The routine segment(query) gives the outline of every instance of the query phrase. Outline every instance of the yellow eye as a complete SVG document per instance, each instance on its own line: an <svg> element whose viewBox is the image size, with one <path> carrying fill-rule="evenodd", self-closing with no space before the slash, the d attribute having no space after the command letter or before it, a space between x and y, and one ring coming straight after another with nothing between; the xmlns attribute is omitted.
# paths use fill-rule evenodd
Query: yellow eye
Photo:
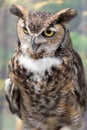
<svg viewBox="0 0 87 130"><path fill-rule="evenodd" d="M55 33L56 32L49 30L44 31L42 34L44 37L48 37L48 38L53 36Z"/></svg>
<svg viewBox="0 0 87 130"><path fill-rule="evenodd" d="M29 34L28 30L25 28L23 28L23 30L25 34Z"/></svg>

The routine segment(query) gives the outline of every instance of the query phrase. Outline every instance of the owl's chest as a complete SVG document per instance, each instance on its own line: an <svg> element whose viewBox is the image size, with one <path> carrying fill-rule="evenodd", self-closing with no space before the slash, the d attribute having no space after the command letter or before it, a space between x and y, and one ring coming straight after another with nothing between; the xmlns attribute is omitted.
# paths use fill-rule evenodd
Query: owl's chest
<svg viewBox="0 0 87 130"><path fill-rule="evenodd" d="M31 117L33 117L33 114L36 118L37 116L37 119L42 120L47 117L46 116L47 114L48 118L50 114L50 117L52 113L53 115L52 110L53 112L55 108L57 104L56 105L58 98L59 100L59 95L57 94L58 92L58 83L57 79L58 80L56 76L57 76L55 72L54 71L54 75L53 73L51 67L49 70L45 70L47 71L43 74L30 72L30 74L27 80L27 82L25 90L26 95L28 95L30 101L30 105L32 109L30 112Z"/></svg>
<svg viewBox="0 0 87 130"><path fill-rule="evenodd" d="M27 57L21 56L19 59L20 70L22 73L22 75L26 81L29 87L29 90L33 89L34 93L38 94L38 93L52 89L57 82L58 81L58 77L59 79L64 75L59 75L59 73L61 73L62 60L57 58L49 58L49 57L37 60L33 60Z"/></svg>
<svg viewBox="0 0 87 130"><path fill-rule="evenodd" d="M33 116L32 117L36 115L37 118L41 117L41 121L46 115L50 116L54 114L54 111L58 104L58 100L59 102L61 97L62 98L61 90L66 82L68 78L69 76L70 78L70 70L67 71L67 69L63 64L62 59L54 58L45 58L37 60L33 60L26 57L21 56L19 59L19 64L20 68L19 70L22 76L22 84L24 88L24 96L25 94L27 98L23 97L24 103L25 105L29 103L29 105L26 107L29 107L29 115ZM29 98L29 102L28 101Z"/></svg>
<svg viewBox="0 0 87 130"><path fill-rule="evenodd" d="M56 94L57 92L59 88L59 87L63 86L64 83L65 85L66 79L66 78L70 77L70 72L69 72L70 70L67 71L67 66L66 68L63 64L63 60L60 58L46 57L41 59L35 60L30 58L26 56L21 55L18 60L18 61L20 67L19 72L20 70L19 77L21 72L22 78L22 79L25 83L25 85L27 89L24 90L26 90L30 93L28 94L32 96L32 92L33 93L37 95L38 94L47 96L47 92L49 94L51 94L53 90Z"/></svg>
<svg viewBox="0 0 87 130"><path fill-rule="evenodd" d="M35 94L44 94L44 92L49 91L53 88L54 88L57 83L57 79L58 81L56 72L53 72L53 67L47 70L43 73L38 73L30 72L29 77L28 75L27 82L29 87L29 91L31 91L31 89L34 93Z"/></svg>

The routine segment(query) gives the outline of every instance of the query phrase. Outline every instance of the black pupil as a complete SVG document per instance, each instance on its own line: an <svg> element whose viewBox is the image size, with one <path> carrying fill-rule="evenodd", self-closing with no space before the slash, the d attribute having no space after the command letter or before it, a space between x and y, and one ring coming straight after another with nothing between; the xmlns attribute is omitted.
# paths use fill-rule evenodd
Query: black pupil
<svg viewBox="0 0 87 130"><path fill-rule="evenodd" d="M47 33L50 34L52 32L49 30L47 30Z"/></svg>
<svg viewBox="0 0 87 130"><path fill-rule="evenodd" d="M27 31L26 27L22 28L26 31Z"/></svg>

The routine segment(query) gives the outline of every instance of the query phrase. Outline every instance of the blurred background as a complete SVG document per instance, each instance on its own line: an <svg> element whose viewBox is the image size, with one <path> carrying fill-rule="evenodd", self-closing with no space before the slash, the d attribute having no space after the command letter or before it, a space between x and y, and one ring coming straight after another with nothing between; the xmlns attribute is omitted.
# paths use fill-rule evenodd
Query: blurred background
<svg viewBox="0 0 87 130"><path fill-rule="evenodd" d="M4 86L4 81L8 75L8 69L7 71L8 62L10 58L14 52L14 48L16 47L17 43L17 38L16 27L18 19L14 16L10 14L9 9L12 3L13 4L18 4L22 5L28 9L28 10L35 11L40 11L51 12L53 13L65 8L73 8L77 10L78 12L78 17L69 23L69 26L71 31L71 35L73 43L73 45L76 51L79 52L80 55L82 59L84 65L86 77L87 79L87 0L8 0L0 0L0 130L22 130L22 124L20 120L15 116L17 115L12 115L9 110L8 105L5 99ZM85 113L83 122L84 128L84 130L87 130L87 114Z"/></svg>

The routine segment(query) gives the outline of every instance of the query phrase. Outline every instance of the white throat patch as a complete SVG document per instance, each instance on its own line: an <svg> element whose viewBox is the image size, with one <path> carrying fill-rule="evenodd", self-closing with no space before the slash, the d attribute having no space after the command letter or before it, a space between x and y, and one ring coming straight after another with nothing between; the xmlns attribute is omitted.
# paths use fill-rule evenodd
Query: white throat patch
<svg viewBox="0 0 87 130"><path fill-rule="evenodd" d="M59 66L63 63L62 62L60 59L56 58L47 57L42 59L38 59L36 60L29 58L31 57L21 55L19 59L19 64L20 66L25 68L26 70L27 68L27 72L32 71L30 72L42 73L49 69L51 67L56 65Z"/></svg>

